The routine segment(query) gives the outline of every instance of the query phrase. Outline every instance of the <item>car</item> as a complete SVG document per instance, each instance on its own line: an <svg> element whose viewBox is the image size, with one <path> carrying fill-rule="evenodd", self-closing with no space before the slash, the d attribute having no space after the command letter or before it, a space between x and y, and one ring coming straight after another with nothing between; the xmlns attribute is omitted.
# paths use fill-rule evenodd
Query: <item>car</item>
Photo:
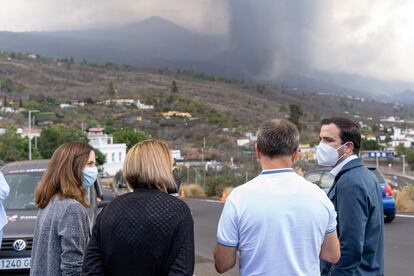
<svg viewBox="0 0 414 276"><path fill-rule="evenodd" d="M8 198L3 201L3 205L6 211L8 218L8 223L4 228L3 239L0 254L0 276L9 273L28 273L30 268L30 259L33 240L35 222L37 217L37 209L34 200L34 191L42 175L47 168L48 160L37 160L33 161L25 161L9 163L2 167L1 171L4 175L7 182L10 187L10 192ZM113 199L112 193L102 192L99 177L92 187L87 190L87 194L88 202L90 206L87 210L91 229L100 210Z"/></svg>
<svg viewBox="0 0 414 276"><path fill-rule="evenodd" d="M374 174L378 181L381 187L384 213L384 222L389 223L393 221L395 217L396 212L396 208L393 196L392 195L392 190L390 186L385 179L380 171L375 167L369 166L368 169ZM334 177L330 173L331 168L325 167L310 170L304 173L304 177L309 181L317 185L327 193L328 193L334 181Z"/></svg>

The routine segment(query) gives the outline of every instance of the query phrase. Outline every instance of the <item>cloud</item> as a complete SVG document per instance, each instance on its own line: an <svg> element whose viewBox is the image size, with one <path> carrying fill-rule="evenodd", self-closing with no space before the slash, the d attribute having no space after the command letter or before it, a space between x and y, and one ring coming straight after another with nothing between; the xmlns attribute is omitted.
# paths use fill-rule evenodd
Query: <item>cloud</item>
<svg viewBox="0 0 414 276"><path fill-rule="evenodd" d="M226 32L226 2L218 0L197 1L187 0L177 0L173 1L165 0L92 0L88 1L80 0L38 0L34 1L30 0L15 0L11 1L4 1L0 10L0 30L15 31L44 31L69 30L91 28L113 25L117 25L134 21L139 21L151 16L160 16L173 21L194 30L213 33L221 33Z"/></svg>
<svg viewBox="0 0 414 276"><path fill-rule="evenodd" d="M246 73L266 79L271 79L287 70L315 70L355 74L388 80L414 81L414 56L411 52L414 45L414 37L411 32L414 27L414 1L410 0L350 0L346 1L316 0L198 0L92 0L88 1L80 0L15 0L3 2L0 11L0 30L21 31L69 30L91 28L115 25L141 20L150 16L161 16L195 31L220 34L228 34L228 47L232 55L231 60L236 61Z"/></svg>
<svg viewBox="0 0 414 276"><path fill-rule="evenodd" d="M395 1L379 0L375 1L363 0L353 0L351 1L333 1L331 6L326 10L323 18L319 20L315 33L318 37L314 42L312 51L314 56L313 63L316 68L321 70L363 75L381 79L392 80L414 81L414 57L411 53L414 43L414 37L411 32L414 27L414 18L412 14L414 7L414 2L402 0Z"/></svg>

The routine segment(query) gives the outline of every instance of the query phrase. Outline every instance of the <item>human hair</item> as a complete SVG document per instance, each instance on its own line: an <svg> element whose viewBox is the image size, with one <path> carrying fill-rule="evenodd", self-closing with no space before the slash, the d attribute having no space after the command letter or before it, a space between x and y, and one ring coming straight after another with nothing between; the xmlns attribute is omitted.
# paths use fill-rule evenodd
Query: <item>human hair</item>
<svg viewBox="0 0 414 276"><path fill-rule="evenodd" d="M175 181L173 175L173 162L169 147L165 142L155 139L149 139L136 144L128 152L125 159L123 167L123 175L125 179L133 190L134 189L141 187L155 188L162 192L167 192L167 190L176 188Z"/></svg>
<svg viewBox="0 0 414 276"><path fill-rule="evenodd" d="M70 198L74 199L80 203L85 207L88 207L85 190L82 187L82 172L89 158L90 152L94 150L90 145L80 142L70 142L61 145L56 149L48 163L47 168L35 190L35 202L37 207L42 209L45 208L55 195L59 195L64 198Z"/></svg>
<svg viewBox="0 0 414 276"><path fill-rule="evenodd" d="M299 145L299 132L296 126L290 122L286 120L282 119L274 119L263 123L259 129L257 135L257 147L260 152L267 157L272 158L287 156L291 155L298 149Z"/></svg>
<svg viewBox="0 0 414 276"><path fill-rule="evenodd" d="M358 124L351 120L347 118L343 117L333 117L331 118L327 118L322 120L321 123L322 127L324 125L334 124L337 128L338 127L340 131L339 135L341 140L341 144L343 144L347 142L352 142L354 146L353 152L354 154L358 154L360 149L361 141L361 133Z"/></svg>

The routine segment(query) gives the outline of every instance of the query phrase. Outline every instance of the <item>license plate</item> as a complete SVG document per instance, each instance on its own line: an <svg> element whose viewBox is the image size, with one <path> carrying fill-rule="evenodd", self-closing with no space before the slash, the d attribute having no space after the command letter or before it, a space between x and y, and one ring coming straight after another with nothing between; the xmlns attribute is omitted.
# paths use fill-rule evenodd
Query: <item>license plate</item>
<svg viewBox="0 0 414 276"><path fill-rule="evenodd" d="M0 269L6 270L21 269L30 268L30 258L15 258L13 259L0 259Z"/></svg>

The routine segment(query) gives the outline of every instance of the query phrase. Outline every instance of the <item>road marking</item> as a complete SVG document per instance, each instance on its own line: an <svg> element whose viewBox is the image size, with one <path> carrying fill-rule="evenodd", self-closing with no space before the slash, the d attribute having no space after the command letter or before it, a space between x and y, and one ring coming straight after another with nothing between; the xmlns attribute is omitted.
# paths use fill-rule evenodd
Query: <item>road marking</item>
<svg viewBox="0 0 414 276"><path fill-rule="evenodd" d="M218 200L204 199L188 198L187 199L195 201L211 202L214 203L224 203Z"/></svg>
<svg viewBox="0 0 414 276"><path fill-rule="evenodd" d="M414 215L406 215L398 214L395 216L399 217L410 218L414 218Z"/></svg>

